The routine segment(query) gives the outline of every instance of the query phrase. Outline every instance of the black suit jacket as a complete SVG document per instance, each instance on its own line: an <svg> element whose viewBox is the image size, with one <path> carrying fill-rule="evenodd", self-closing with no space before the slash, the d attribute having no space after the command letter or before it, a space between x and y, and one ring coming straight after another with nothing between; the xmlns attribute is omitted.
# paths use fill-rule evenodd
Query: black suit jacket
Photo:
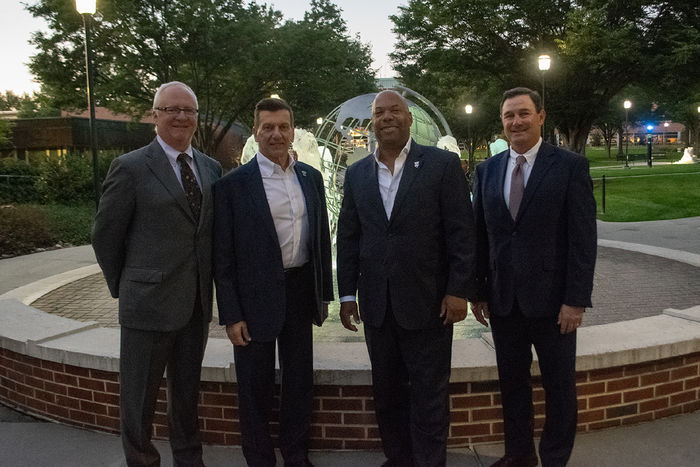
<svg viewBox="0 0 700 467"><path fill-rule="evenodd" d="M504 200L503 189L510 151L500 153L477 166L477 176L474 192L474 209L478 238L477 281L479 288L479 299L489 303L489 312L498 316L509 314L516 299L523 314L529 317L557 316L562 305L590 307L597 245L596 230L596 211L587 159L576 154L543 142L536 157L516 219L512 219Z"/></svg>
<svg viewBox="0 0 700 467"><path fill-rule="evenodd" d="M200 216L197 222L193 216L183 188L158 141L154 139L149 145L116 158L111 165L103 186L103 192L92 233L92 245L112 296L119 299L119 320L122 325L136 329L160 331L171 331L184 327L191 318L198 286L205 323L212 318L212 245L213 209L211 186L221 175L221 167L217 161L194 149L193 158L201 181L202 201Z"/></svg>
<svg viewBox="0 0 700 467"><path fill-rule="evenodd" d="M276 339L284 324L286 306L285 281L281 251L273 220L267 200L257 158L253 159L220 179L214 186L215 213L214 232L214 252L216 293L220 324L225 325L245 320L253 340L270 341ZM312 261L314 273L315 298L314 323L320 326L326 318L322 301L333 301L330 238L323 180L320 172L306 164L297 161L294 168L304 194L308 214Z"/></svg>
<svg viewBox="0 0 700 467"><path fill-rule="evenodd" d="M390 219L386 215L379 190L376 159L370 155L349 167L345 175L344 196L338 223L337 246L339 293L341 297L358 293L359 307L362 318L367 324L377 327L383 323L389 295L393 312L399 325L407 329L424 329L443 325L439 316L442 299L447 294L465 298L474 294L473 286L475 239L473 218L467 183L458 158L454 153L413 143L407 157Z"/></svg>

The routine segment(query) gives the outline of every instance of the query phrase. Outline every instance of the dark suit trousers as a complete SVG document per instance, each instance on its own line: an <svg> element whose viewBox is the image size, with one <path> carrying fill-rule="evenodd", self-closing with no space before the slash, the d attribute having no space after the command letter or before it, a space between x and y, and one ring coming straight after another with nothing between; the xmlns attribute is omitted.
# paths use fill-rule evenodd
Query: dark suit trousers
<svg viewBox="0 0 700 467"><path fill-rule="evenodd" d="M545 392L545 422L539 448L540 458L544 467L555 466L565 466L573 449L577 422L577 406L575 369L576 347L576 332L562 335L556 317L540 318L528 318L523 316L516 304L511 314L505 317L490 315L496 352L503 408L506 454L516 456L534 452L533 427L534 421L530 369L532 361L531 345L535 347Z"/></svg>
<svg viewBox="0 0 700 467"><path fill-rule="evenodd" d="M146 331L125 327L121 327L120 373L120 405L122 442L128 466L160 466L160 455L151 441L152 425L158 392L164 372L167 366L168 426L174 466L202 466L202 447L199 434L197 406L199 393L201 365L208 334L208 323L203 322L200 297L198 293L193 314L187 325L180 330L169 332Z"/></svg>
<svg viewBox="0 0 700 467"><path fill-rule="evenodd" d="M279 445L285 464L302 464L307 460L308 444L313 397L313 366L312 317L315 306L313 268L308 264L285 274L286 286L286 305L284 326L277 339L280 369L280 412ZM246 346L234 346L234 352L238 385L240 417L243 453L250 467L274 466L276 461L273 442L268 429L272 408L275 378L275 341L265 342L256 341L254 336L250 336L253 340Z"/></svg>
<svg viewBox="0 0 700 467"><path fill-rule="evenodd" d="M382 327L364 326L366 341L372 366L373 392L376 415L385 454L391 465L406 466L444 466L446 461L446 445L449 427L449 381L451 364L452 326L442 326L434 329L406 330L398 325L389 305Z"/></svg>

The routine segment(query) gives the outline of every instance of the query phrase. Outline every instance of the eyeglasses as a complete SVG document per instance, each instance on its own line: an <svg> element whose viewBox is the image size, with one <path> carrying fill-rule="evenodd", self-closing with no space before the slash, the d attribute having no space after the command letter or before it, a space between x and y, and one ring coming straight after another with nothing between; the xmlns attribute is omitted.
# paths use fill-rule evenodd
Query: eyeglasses
<svg viewBox="0 0 700 467"><path fill-rule="evenodd" d="M191 108L171 107L155 107L155 110L162 111L166 112L168 115L175 116L180 114L180 112L184 112L185 116L192 117L198 114L198 109Z"/></svg>

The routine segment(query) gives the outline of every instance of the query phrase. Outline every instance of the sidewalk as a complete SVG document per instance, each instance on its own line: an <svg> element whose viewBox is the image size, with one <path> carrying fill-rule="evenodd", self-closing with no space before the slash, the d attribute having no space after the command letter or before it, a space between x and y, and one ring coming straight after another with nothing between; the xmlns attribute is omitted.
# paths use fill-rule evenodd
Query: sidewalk
<svg viewBox="0 0 700 467"><path fill-rule="evenodd" d="M622 428L611 429L578 435L569 467L653 467L668 466L691 467L696 466L700 457L700 445L697 441L697 435L700 431L700 412ZM0 406L0 467L56 467L99 466L120 467L125 465L118 436L72 428L64 425L38 422L25 417L19 417L13 412ZM365 451L314 451L310 453L310 460L318 467L338 467L379 466L385 459L381 453ZM489 466L503 454L503 444L495 444L466 449L451 449L448 453L448 466L473 467ZM245 464L240 448L206 445L204 451L204 461L210 467L241 466ZM162 454L162 466L172 465L168 443L160 440L154 443Z"/></svg>
<svg viewBox="0 0 700 467"><path fill-rule="evenodd" d="M579 434L569 466L574 467L601 466L619 467L694 466L700 464L700 445L697 441L697 435L700 431L700 411L694 413L637 425ZM120 441L117 436L77 429L64 425L36 420L18 413L0 405L0 467L85 466L124 466ZM700 217L676 220L632 223L616 223L598 222L599 240L639 244L638 251L648 252L643 246L655 247L658 254L673 249L700 255ZM0 260L0 294L37 280L94 263L94 256L89 245ZM381 465L385 458L380 452L362 451L341 452L323 451L310 453L310 457L316 466L348 467ZM466 449L451 449L448 454L448 466L488 466L504 453L502 443ZM210 467L245 465L240 448L205 445L205 461ZM157 441L157 445L163 457L162 465L172 465L167 442ZM627 245L634 251L635 245Z"/></svg>

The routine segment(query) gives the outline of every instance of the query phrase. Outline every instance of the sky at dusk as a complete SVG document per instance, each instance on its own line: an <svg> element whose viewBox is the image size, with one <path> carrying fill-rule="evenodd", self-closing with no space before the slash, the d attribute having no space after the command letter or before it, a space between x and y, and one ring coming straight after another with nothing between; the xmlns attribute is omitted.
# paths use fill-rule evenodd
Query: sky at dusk
<svg viewBox="0 0 700 467"><path fill-rule="evenodd" d="M31 4L34 0L2 0L3 8L0 17L0 39L3 45L0 49L0 59L3 69L0 75L0 92L11 90L18 94L35 92L39 90L39 84L34 82L27 66L30 56L37 52L28 42L32 32L48 28L43 20L35 18L24 9L24 4ZM348 25L351 35L359 34L362 42L372 44L373 62L372 67L377 70L377 77L389 77L394 75L388 55L393 49L395 37L391 31L393 24L388 17L398 13L398 6L407 4L408 0L337 0L333 2L343 10L343 15ZM309 5L308 0L274 0L260 3L269 3L282 12L285 18L298 20L302 18Z"/></svg>

